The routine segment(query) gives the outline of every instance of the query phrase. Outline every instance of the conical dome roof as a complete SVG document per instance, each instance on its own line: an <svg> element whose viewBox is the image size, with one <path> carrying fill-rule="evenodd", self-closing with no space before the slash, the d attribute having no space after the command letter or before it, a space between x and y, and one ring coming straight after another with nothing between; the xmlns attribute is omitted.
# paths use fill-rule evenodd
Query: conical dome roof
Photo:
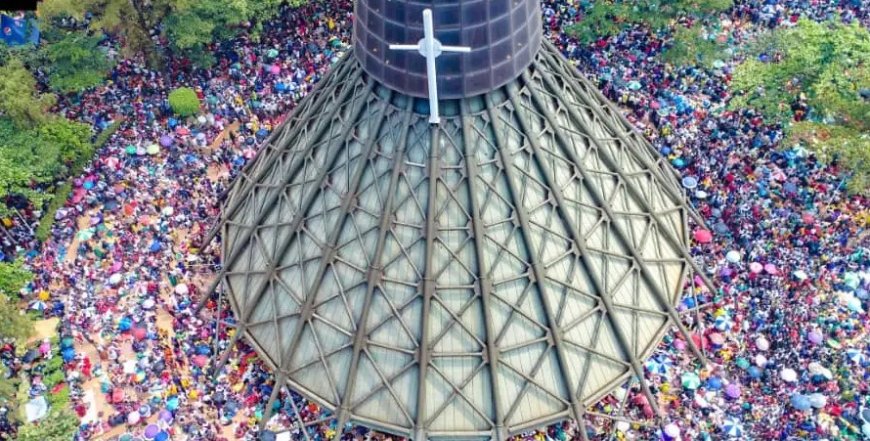
<svg viewBox="0 0 870 441"><path fill-rule="evenodd" d="M367 76L354 56L345 56L272 137L231 188L222 225L224 268L220 278L242 332L284 383L333 412L342 424L349 421L414 438L494 438L570 418L584 419L583 410L632 376L642 377L641 364L672 324L682 328L675 311L689 270L687 208L672 171L585 78L577 74L552 47L546 44L520 78L487 94L443 103L440 126L427 123L426 101L393 92Z"/></svg>

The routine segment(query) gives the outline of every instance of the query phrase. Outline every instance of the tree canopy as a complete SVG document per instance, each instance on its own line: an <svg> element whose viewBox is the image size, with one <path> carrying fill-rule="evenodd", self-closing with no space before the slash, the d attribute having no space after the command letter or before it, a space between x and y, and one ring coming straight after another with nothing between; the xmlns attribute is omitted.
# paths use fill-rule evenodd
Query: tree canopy
<svg viewBox="0 0 870 441"><path fill-rule="evenodd" d="M582 43L587 44L592 42L599 38L612 36L634 25L643 25L656 32L683 16L703 17L724 11L732 6L733 0L615 0L611 1L598 1L590 3L583 12L583 18L576 23L566 27L565 31L579 39Z"/></svg>
<svg viewBox="0 0 870 441"><path fill-rule="evenodd" d="M17 126L26 128L33 127L47 120L49 108L55 104L55 95L37 92L36 80L20 59L14 57L8 59L0 68L0 113L10 118Z"/></svg>
<svg viewBox="0 0 870 441"><path fill-rule="evenodd" d="M785 123L787 127L786 144L803 143L825 160L837 160L854 174L848 187L854 191L866 191L870 182L870 98L861 95L870 92L870 32L858 24L820 23L801 19L794 28L777 30L760 39L750 52L750 59L737 66L731 86L737 92L731 102L732 107L753 107L762 112L768 119Z"/></svg>
<svg viewBox="0 0 870 441"><path fill-rule="evenodd" d="M77 92L100 84L105 78L112 66L104 51L99 46L101 37L96 35L92 36L81 32L68 32L57 41L48 43L44 47L46 62L44 67L49 76L50 85L55 89L61 92Z"/></svg>
<svg viewBox="0 0 870 441"><path fill-rule="evenodd" d="M76 415L65 409L52 409L48 416L37 422L37 424L26 424L19 429L18 436L18 441L68 441L73 438L79 427L79 421Z"/></svg>
<svg viewBox="0 0 870 441"><path fill-rule="evenodd" d="M179 116L184 117L197 114L200 110L201 103L194 90L186 87L182 87L174 90L169 94L168 99L170 105L174 113Z"/></svg>

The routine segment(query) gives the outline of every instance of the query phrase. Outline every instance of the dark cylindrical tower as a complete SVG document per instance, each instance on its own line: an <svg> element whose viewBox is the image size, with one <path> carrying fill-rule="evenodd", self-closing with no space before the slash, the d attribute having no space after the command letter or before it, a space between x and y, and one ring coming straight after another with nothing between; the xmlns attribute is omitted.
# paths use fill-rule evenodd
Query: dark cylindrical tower
<svg viewBox="0 0 870 441"><path fill-rule="evenodd" d="M466 46L471 48L470 54L444 53L438 58L438 90L440 99L454 99L483 94L504 85L518 76L532 61L542 42L541 12L538 0L357 0L355 10L354 37L354 53L368 74L391 89L416 97L427 97L426 66L417 52L389 50L389 44L416 44L423 36L422 10L429 8L433 11L435 36L444 45Z"/></svg>

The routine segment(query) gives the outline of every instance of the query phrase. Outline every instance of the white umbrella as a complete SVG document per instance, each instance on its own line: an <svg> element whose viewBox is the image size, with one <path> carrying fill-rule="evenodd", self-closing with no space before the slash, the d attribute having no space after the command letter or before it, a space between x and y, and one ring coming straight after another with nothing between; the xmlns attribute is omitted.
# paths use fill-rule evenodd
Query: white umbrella
<svg viewBox="0 0 870 441"><path fill-rule="evenodd" d="M177 285L174 290L177 295L186 295L190 292L187 285L182 283Z"/></svg>
<svg viewBox="0 0 870 441"><path fill-rule="evenodd" d="M814 393L809 395L809 399L810 403L813 408L820 409L826 406L827 402L826 396L820 393Z"/></svg>
<svg viewBox="0 0 870 441"><path fill-rule="evenodd" d="M120 283L122 279L122 275L119 273L114 273L109 277L108 282L111 285L116 285Z"/></svg>
<svg viewBox="0 0 870 441"><path fill-rule="evenodd" d="M137 369L136 360L128 360L123 363L123 372L126 374L131 374L135 373Z"/></svg>
<svg viewBox="0 0 870 441"><path fill-rule="evenodd" d="M741 256L740 252L736 250L731 250L726 254L726 258L729 262L734 263L738 262L740 260Z"/></svg>
<svg viewBox="0 0 870 441"><path fill-rule="evenodd" d="M781 371L780 376L782 380L789 383L796 382L798 377L796 371L790 368L786 368Z"/></svg>
<svg viewBox="0 0 870 441"><path fill-rule="evenodd" d="M858 349L847 349L845 352L845 357L851 362L857 364L863 364L866 359L865 355Z"/></svg>
<svg viewBox="0 0 870 441"><path fill-rule="evenodd" d="M741 422L738 418L728 417L724 422L722 426L722 430L726 436L733 438L743 437L743 427Z"/></svg>
<svg viewBox="0 0 870 441"><path fill-rule="evenodd" d="M142 308L148 310L152 309L155 305L155 304L154 300L149 298L149 299L144 300L142 304Z"/></svg>

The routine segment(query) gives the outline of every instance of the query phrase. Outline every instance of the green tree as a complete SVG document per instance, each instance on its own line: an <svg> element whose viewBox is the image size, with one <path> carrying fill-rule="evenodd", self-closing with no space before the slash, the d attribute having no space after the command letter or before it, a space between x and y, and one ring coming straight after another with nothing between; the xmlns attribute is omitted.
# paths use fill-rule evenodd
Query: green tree
<svg viewBox="0 0 870 441"><path fill-rule="evenodd" d="M682 17L689 16L697 18L704 18L728 9L733 5L733 0L616 0L612 1L594 1L585 9L582 20L567 26L565 31L579 39L582 43L587 44L592 42L599 38L612 36L634 25L643 25L654 31L658 31Z"/></svg>
<svg viewBox="0 0 870 441"><path fill-rule="evenodd" d="M4 65L0 66L0 112L10 118L18 127L33 127L47 119L48 109L55 104L55 95L39 93L36 88L36 81L32 74L28 71L20 59L10 57Z"/></svg>
<svg viewBox="0 0 870 441"><path fill-rule="evenodd" d="M233 37L245 26L252 22L255 28L264 21L276 14L282 0L177 0L172 2L163 24L163 28L173 50L188 56L199 65L208 65L214 60L207 48L208 44Z"/></svg>
<svg viewBox="0 0 870 441"><path fill-rule="evenodd" d="M691 27L678 26L674 32L666 50L663 52L662 57L664 61L677 65L686 64L696 64L709 67L718 59L723 58L723 53L727 46L716 42L713 36L708 34L702 25L696 24Z"/></svg>
<svg viewBox="0 0 870 441"><path fill-rule="evenodd" d="M193 89L185 87L174 89L168 96L169 103L175 114L182 117L194 115L200 111L200 101Z"/></svg>
<svg viewBox="0 0 870 441"><path fill-rule="evenodd" d="M46 43L44 51L47 62L44 67L47 71L52 88L62 92L77 92L100 84L113 66L104 51L99 48L100 36L91 36L78 32L69 32L58 41Z"/></svg>
<svg viewBox="0 0 870 441"><path fill-rule="evenodd" d="M31 334L33 330L31 322L27 315L23 314L19 305L19 300L16 289L15 294L0 293L0 338L6 338L13 339L19 342L24 342Z"/></svg>
<svg viewBox="0 0 870 441"><path fill-rule="evenodd" d="M17 261L12 263L0 262L0 294L4 294L8 296L18 295L19 290L32 280L33 274L23 266L22 261Z"/></svg>
<svg viewBox="0 0 870 441"><path fill-rule="evenodd" d="M19 430L17 441L70 441L78 430L79 422L77 417L69 411L64 409L51 409L49 415L34 424L27 424L22 426Z"/></svg>
<svg viewBox="0 0 870 441"><path fill-rule="evenodd" d="M40 17L48 21L62 17L71 17L82 20L86 12L92 13L91 29L122 36L122 53L128 56L143 53L149 58L156 57L156 48L148 32L159 22L159 17L151 17L150 11L154 8L147 8L144 2L137 0L44 0L39 5L38 9Z"/></svg>
<svg viewBox="0 0 870 441"><path fill-rule="evenodd" d="M821 159L836 160L853 173L848 187L855 192L867 191L870 167L870 100L861 96L861 91L870 90L870 32L859 24L819 23L802 19L794 28L776 30L758 41L749 54L751 58L736 68L731 87L737 92L729 105L733 107L754 107L771 120L779 121L786 125L786 145L804 144L818 154ZM802 97L809 109L809 119L795 124L793 105ZM761 55L779 61L765 62L759 59Z"/></svg>

